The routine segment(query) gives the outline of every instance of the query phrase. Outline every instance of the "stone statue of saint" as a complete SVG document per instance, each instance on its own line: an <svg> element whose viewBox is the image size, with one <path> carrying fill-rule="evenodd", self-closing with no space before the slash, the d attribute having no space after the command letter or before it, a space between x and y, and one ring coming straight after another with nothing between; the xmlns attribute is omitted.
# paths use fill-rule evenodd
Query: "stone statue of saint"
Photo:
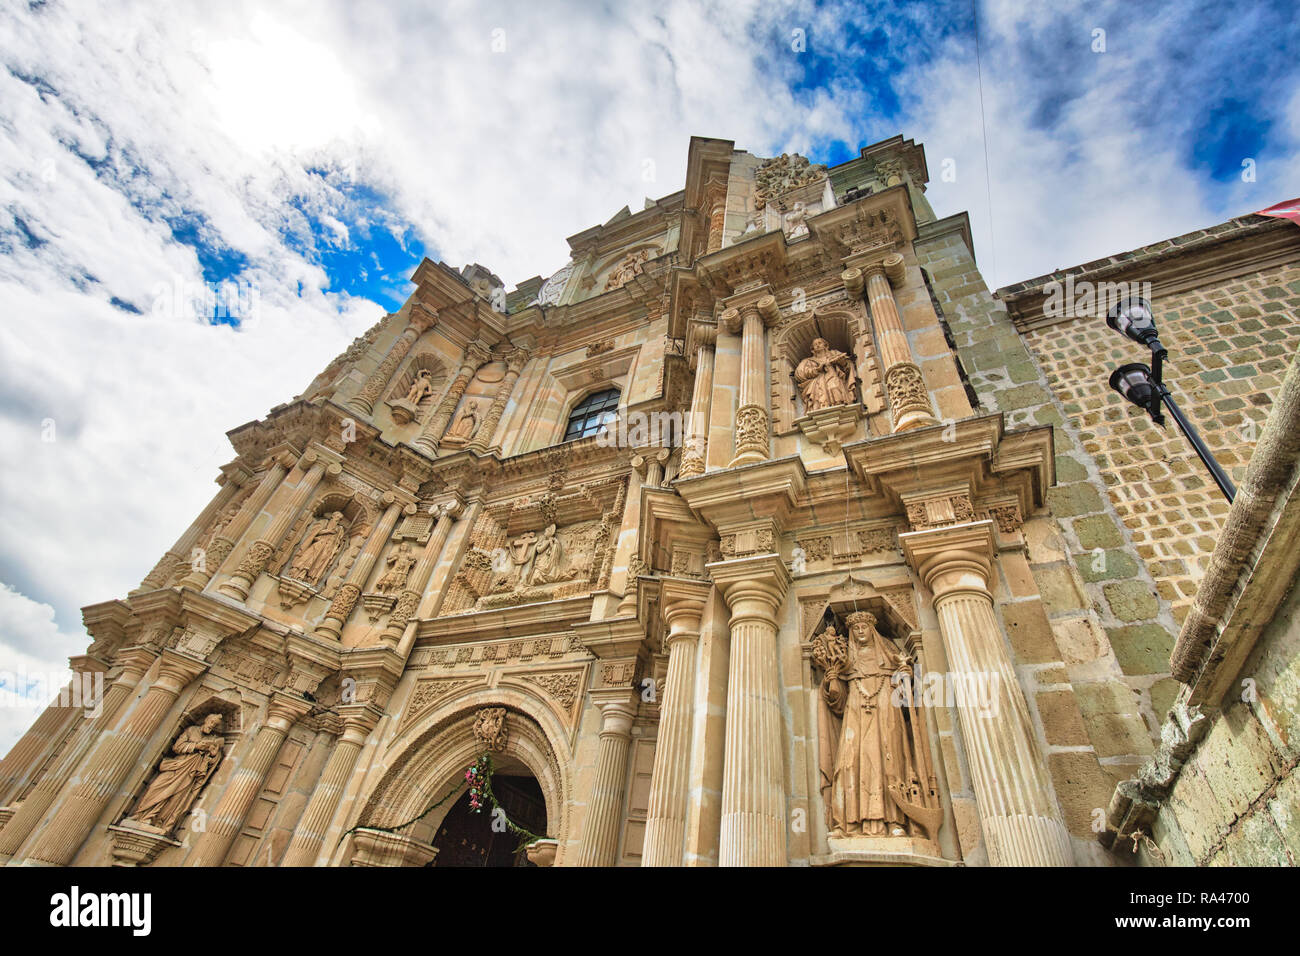
<svg viewBox="0 0 1300 956"><path fill-rule="evenodd" d="M319 580L330 566L344 541L343 516L341 512L334 512L327 518L319 519L308 533L288 572L289 578L311 584Z"/></svg>
<svg viewBox="0 0 1300 956"><path fill-rule="evenodd" d="M831 349L826 339L816 338L812 344L812 355L799 363L795 371L795 379L800 391L807 413L852 402L856 375L851 359L845 353Z"/></svg>
<svg viewBox="0 0 1300 956"><path fill-rule="evenodd" d="M193 725L185 729L172 744L170 756L163 759L154 778L127 819L166 833L171 831L193 803L222 758L224 741L220 732L222 716L214 713L206 716L201 725Z"/></svg>
<svg viewBox="0 0 1300 956"><path fill-rule="evenodd" d="M386 563L387 569L375 584L375 591L381 594L394 594L405 589L411 568L415 565L416 560L411 554L411 547L409 542L403 542L397 550L388 557Z"/></svg>
<svg viewBox="0 0 1300 956"><path fill-rule="evenodd" d="M795 201L791 211L784 215L785 223L784 227L787 238L792 239L808 234L809 228L806 222L807 212L805 203L801 201Z"/></svg>
<svg viewBox="0 0 1300 956"><path fill-rule="evenodd" d="M848 614L849 637L840 636L832 624L814 638L812 659L824 671L819 691L821 712L819 754L822 794L827 810L828 828L834 836L917 836L933 840L942 814L931 778L928 746L923 732L919 706L911 692L911 659L876 629L876 617L867 611ZM899 690L904 675L907 686Z"/></svg>
<svg viewBox="0 0 1300 956"><path fill-rule="evenodd" d="M461 414L452 425L448 432L449 437L468 439L472 438L479 424L479 410L477 402L468 402Z"/></svg>
<svg viewBox="0 0 1300 956"><path fill-rule="evenodd" d="M405 401L412 405L418 405L424 398L432 393L433 389L430 380L430 374L427 369L423 369L418 372L416 377L409 389Z"/></svg>
<svg viewBox="0 0 1300 956"><path fill-rule="evenodd" d="M566 572L563 546L557 534L556 525L552 523L547 526L542 535L533 546L533 564L529 583L536 585L554 583L565 579Z"/></svg>

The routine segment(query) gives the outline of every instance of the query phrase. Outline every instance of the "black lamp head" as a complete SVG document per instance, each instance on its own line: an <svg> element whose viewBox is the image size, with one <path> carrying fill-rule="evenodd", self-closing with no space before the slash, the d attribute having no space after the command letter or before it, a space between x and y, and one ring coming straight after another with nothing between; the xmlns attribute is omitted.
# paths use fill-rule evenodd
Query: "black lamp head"
<svg viewBox="0 0 1300 956"><path fill-rule="evenodd" d="M1130 363L1119 367L1112 372L1109 381L1110 387L1131 403L1149 412L1153 420L1158 424L1163 423L1159 402L1159 389L1154 379L1151 369L1143 363Z"/></svg>
<svg viewBox="0 0 1300 956"><path fill-rule="evenodd" d="M1116 302L1108 311L1106 321L1110 327L1139 343L1148 344L1158 336L1150 303L1142 296L1130 296Z"/></svg>

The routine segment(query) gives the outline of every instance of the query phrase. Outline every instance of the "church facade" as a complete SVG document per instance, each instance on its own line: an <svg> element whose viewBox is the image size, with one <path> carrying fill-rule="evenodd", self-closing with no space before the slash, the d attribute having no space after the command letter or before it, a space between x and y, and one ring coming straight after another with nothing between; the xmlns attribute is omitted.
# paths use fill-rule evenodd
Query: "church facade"
<svg viewBox="0 0 1300 956"><path fill-rule="evenodd" d="M11 865L302 866L1118 865L1214 861L1241 825L1168 777L1170 728L1201 720L1202 732L1175 740L1174 776L1217 719L1232 673L1212 681L1180 632L1208 624L1197 591L1206 575L1231 592L1215 550L1235 518L1173 434L1157 440L1106 385L1100 356L1127 348L1096 316L1097 299L1062 309L1059 282L1146 282L1201 375L1186 405L1240 481L1275 403L1300 335L1300 232L1259 216L992 293L976 269L967 217L936 218L924 194L928 173L923 148L898 136L828 170L796 155L758 158L723 140L691 139L685 188L571 237L569 264L508 291L488 268L421 262L407 303L362 335L294 400L228 433L237 456L221 470L215 497L130 595L83 609L91 645L72 662L76 684L100 674L105 691L92 712L56 700L0 764L0 856ZM1259 739L1244 746L1272 778L1240 776L1240 796L1261 812L1244 842L1268 828L1284 863L1300 851L1294 826L1268 809L1291 792L1295 755L1277 702L1296 699L1295 634L1251 635L1272 663L1253 706ZM1286 449L1271 448L1268 499L1270 528L1287 512ZM1242 553L1236 567L1284 560ZM1195 780L1218 765L1209 750Z"/></svg>

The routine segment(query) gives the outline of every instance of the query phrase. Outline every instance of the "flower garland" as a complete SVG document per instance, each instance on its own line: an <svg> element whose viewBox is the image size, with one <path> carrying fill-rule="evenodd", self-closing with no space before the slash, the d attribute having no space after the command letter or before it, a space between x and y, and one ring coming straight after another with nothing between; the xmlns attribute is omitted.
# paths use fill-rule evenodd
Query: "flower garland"
<svg viewBox="0 0 1300 956"><path fill-rule="evenodd" d="M485 750L466 771L464 778L469 785L468 793L471 812L479 814L487 804L492 806L494 816L498 812L507 829L521 837L515 852L517 853L533 843L546 838L514 823L497 800L491 786L493 768L490 753ZM460 791L460 783L455 783L443 797L416 817L394 827L369 826L364 828L391 833L396 833L417 822L445 803ZM363 826L359 823L343 833L339 842Z"/></svg>

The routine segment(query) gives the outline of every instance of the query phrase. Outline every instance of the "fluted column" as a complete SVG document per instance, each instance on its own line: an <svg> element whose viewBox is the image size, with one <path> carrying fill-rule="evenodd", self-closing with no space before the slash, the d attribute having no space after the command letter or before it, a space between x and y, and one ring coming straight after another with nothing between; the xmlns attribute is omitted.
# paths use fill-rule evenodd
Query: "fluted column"
<svg viewBox="0 0 1300 956"><path fill-rule="evenodd" d="M578 854L578 866L613 866L616 862L619 822L622 817L628 754L635 708L632 694L624 689L612 692L592 692L593 701L600 707L602 715L597 766Z"/></svg>
<svg viewBox="0 0 1300 956"><path fill-rule="evenodd" d="M900 540L909 559L931 592L953 680L960 729L990 862L994 866L1073 866L1070 838L1060 818L1024 696L999 628L989 587L993 539L989 520L902 535ZM991 698L975 692L981 686L991 689Z"/></svg>
<svg viewBox="0 0 1300 956"><path fill-rule="evenodd" d="M891 284L902 284L906 274L903 256L893 252L881 262L865 269L865 289L880 351L880 359L886 391L891 406L893 431L898 432L937 423L922 374L913 356L898 311ZM843 276L847 287L856 294L862 294L864 282L861 270L849 269Z"/></svg>
<svg viewBox="0 0 1300 956"><path fill-rule="evenodd" d="M146 743L155 732L183 689L207 667L203 662L166 649L162 655L157 678L122 726L115 734L98 737L98 744L89 757L81 781L73 786L49 824L44 828L27 858L27 863L67 865L91 831L109 801L115 796L126 777L138 763Z"/></svg>
<svg viewBox="0 0 1300 956"><path fill-rule="evenodd" d="M687 813L696 656L703 608L711 587L709 583L664 579L661 586L661 600L668 629L666 640L669 656L667 674L660 704L660 720L650 787L642 866L682 866Z"/></svg>
<svg viewBox="0 0 1300 956"><path fill-rule="evenodd" d="M329 608L315 630L317 635L329 639L337 640L341 638L341 631L357 602L380 553L388 542L399 518L404 510L409 514L414 514L415 506L392 498L391 493L387 493L388 505L363 549L357 558L346 580L339 588Z"/></svg>
<svg viewBox="0 0 1300 956"><path fill-rule="evenodd" d="M437 314L418 303L413 303L408 315L408 324L380 364L367 380L358 394L348 401L348 407L365 415L370 415L374 405L415 342L420 336L437 322Z"/></svg>
<svg viewBox="0 0 1300 956"><path fill-rule="evenodd" d="M240 764L217 804L208 817L206 830L200 837L187 865L198 866L220 866L240 829L248 812L261 789L287 735L297 720L310 709L306 701L292 699L277 693L269 704L266 721L254 737L249 753Z"/></svg>
<svg viewBox="0 0 1300 956"><path fill-rule="evenodd" d="M124 705L130 698L140 680L157 657L145 648L131 648L120 653L117 659L122 668L117 678L105 691L98 716L84 722L84 726L73 731L74 736L57 762L42 778L18 807L14 815L0 831L0 856L8 857L17 853L77 769L88 752L100 739L101 735L114 726Z"/></svg>
<svg viewBox="0 0 1300 956"><path fill-rule="evenodd" d="M249 476L243 469L238 469L235 474L224 475L220 489L181 536L159 561L138 587L129 593L134 594L165 587L170 583L179 570L188 571L192 549L204 531L235 496Z"/></svg>
<svg viewBox="0 0 1300 956"><path fill-rule="evenodd" d="M283 862L282 866L312 866L319 853L327 830L336 811L359 754L376 722L376 715L363 711L343 714L344 729L335 746L297 826Z"/></svg>
<svg viewBox="0 0 1300 956"><path fill-rule="evenodd" d="M693 386L688 432L678 474L678 478L689 478L704 474L706 466L709 424L713 383L714 361L714 347L717 335L716 324L697 322L692 324L689 334L695 346L695 378Z"/></svg>
<svg viewBox="0 0 1300 956"><path fill-rule="evenodd" d="M521 371L528 358L527 353L520 348L506 356L507 371L494 396L493 401L476 433L466 448L481 454L492 445L496 429Z"/></svg>
<svg viewBox="0 0 1300 956"><path fill-rule="evenodd" d="M729 464L732 468L767 460L770 453L769 377L766 359L765 322L779 316L775 298L769 295L738 309L727 309L719 319L732 335L739 329L742 335L740 379L735 429L735 455Z"/></svg>
<svg viewBox="0 0 1300 956"><path fill-rule="evenodd" d="M36 770L41 759L64 736L71 731L70 725L85 714L85 706L74 706L74 693L79 700L89 685L81 673L74 673L72 682L62 688L28 730L11 749L0 764L0 803L10 800L18 795ZM93 701L87 701L87 706L93 707Z"/></svg>
<svg viewBox="0 0 1300 956"><path fill-rule="evenodd" d="M200 567L192 563L180 584L202 590L219 570L256 517L262 510L288 473L294 462L293 456L285 451L276 457L256 488L222 532L214 538L208 547Z"/></svg>
<svg viewBox="0 0 1300 956"><path fill-rule="evenodd" d="M222 583L217 590L241 601L245 601L254 583L265 568L280 541L308 501L325 474L337 475L342 471L339 462L328 462L316 452L308 451L299 463L308 463L310 467L293 492L288 502L277 513L269 529L248 548L243 559L229 580Z"/></svg>
<svg viewBox="0 0 1300 956"><path fill-rule="evenodd" d="M395 648L407 623L418 609L421 599L439 559L453 524L462 507L458 501L439 506L435 526L408 580L408 586L399 597L390 615L381 638L386 645Z"/></svg>
<svg viewBox="0 0 1300 956"><path fill-rule="evenodd" d="M787 861L787 820L776 614L790 583L789 573L777 554L766 554L706 565L730 607L730 637L719 860L721 866L784 866Z"/></svg>
<svg viewBox="0 0 1300 956"><path fill-rule="evenodd" d="M413 441L413 445L422 451L432 455L437 453L441 439L464 392L476 372L490 357L489 350L476 340L467 346L460 368L439 405L422 430L421 434Z"/></svg>

